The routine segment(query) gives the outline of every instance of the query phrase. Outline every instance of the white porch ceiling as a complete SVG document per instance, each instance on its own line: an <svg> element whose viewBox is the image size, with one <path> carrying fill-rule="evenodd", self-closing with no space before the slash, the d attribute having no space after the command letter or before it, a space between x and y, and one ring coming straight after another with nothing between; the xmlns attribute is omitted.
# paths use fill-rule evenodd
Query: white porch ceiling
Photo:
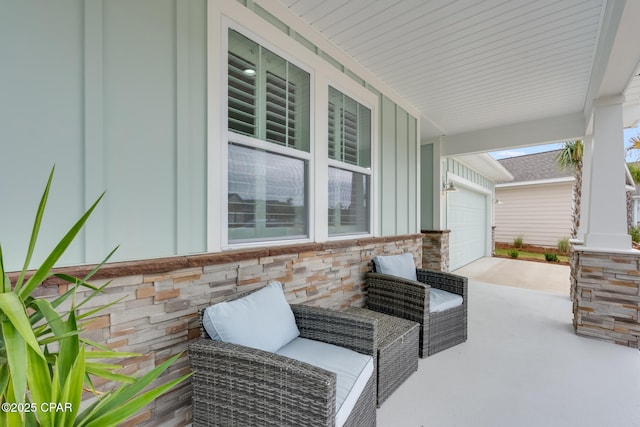
<svg viewBox="0 0 640 427"><path fill-rule="evenodd" d="M463 134L482 129L496 128L583 112L590 93L603 24L607 19L607 0L373 0L279 0L283 5L340 49L376 75L422 113L421 127L423 140L434 136Z"/></svg>

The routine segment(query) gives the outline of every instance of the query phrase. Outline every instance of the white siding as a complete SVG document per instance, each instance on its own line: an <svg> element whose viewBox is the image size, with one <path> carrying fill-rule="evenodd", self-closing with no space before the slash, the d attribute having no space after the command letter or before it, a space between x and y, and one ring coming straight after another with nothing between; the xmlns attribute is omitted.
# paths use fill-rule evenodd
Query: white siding
<svg viewBox="0 0 640 427"><path fill-rule="evenodd" d="M501 188L496 188L496 198L503 203L495 205L496 242L512 243L515 237L522 236L524 244L531 244L543 246L556 247L559 240L570 236L571 224L572 193L572 182Z"/></svg>

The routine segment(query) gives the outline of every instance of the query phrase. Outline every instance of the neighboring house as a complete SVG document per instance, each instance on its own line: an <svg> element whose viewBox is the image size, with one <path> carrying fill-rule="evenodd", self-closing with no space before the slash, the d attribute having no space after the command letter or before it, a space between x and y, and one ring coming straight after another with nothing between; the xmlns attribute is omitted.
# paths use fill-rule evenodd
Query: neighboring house
<svg viewBox="0 0 640 427"><path fill-rule="evenodd" d="M560 150L545 152L503 159L498 161L515 177L509 182L501 182L496 185L495 233L496 242L512 243L515 238L521 236L525 244L555 247L560 239L569 238L572 224L572 195L574 179L572 171L558 167L556 158Z"/></svg>
<svg viewBox="0 0 640 427"><path fill-rule="evenodd" d="M495 242L512 243L516 237L522 237L525 244L553 247L557 246L559 240L570 237L572 225L573 195L573 185L575 180L572 170L559 167L556 158L561 150L544 152L498 160L514 177L510 182L499 182L496 186ZM635 191L635 185L628 169L625 164L625 183L628 194ZM638 201L634 196L634 220L629 216L628 222L635 224L638 220Z"/></svg>

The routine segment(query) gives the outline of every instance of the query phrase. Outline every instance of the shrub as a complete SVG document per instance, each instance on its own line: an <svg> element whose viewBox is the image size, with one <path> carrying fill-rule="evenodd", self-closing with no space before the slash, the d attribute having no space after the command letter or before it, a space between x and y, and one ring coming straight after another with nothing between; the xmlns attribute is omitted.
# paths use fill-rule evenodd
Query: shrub
<svg viewBox="0 0 640 427"><path fill-rule="evenodd" d="M513 242L513 246L516 248L522 248L523 244L523 237L521 236L519 236L515 238Z"/></svg>
<svg viewBox="0 0 640 427"><path fill-rule="evenodd" d="M559 260L557 255L558 254L545 252L544 257L545 255L545 260L548 262L559 262Z"/></svg>
<svg viewBox="0 0 640 427"><path fill-rule="evenodd" d="M512 258L518 258L519 254L519 251L515 249L513 249L509 251L509 256Z"/></svg>
<svg viewBox="0 0 640 427"><path fill-rule="evenodd" d="M564 238L559 240L557 246L559 253L561 253L565 254L569 252L570 244L568 238Z"/></svg>
<svg viewBox="0 0 640 427"><path fill-rule="evenodd" d="M55 273L51 270L73 241L102 198L102 195L72 227L38 268L28 271L42 221L54 173L52 169L37 211L24 266L14 283L4 271L3 252L0 244L0 399L3 409L0 413L0 426L117 426L158 397L185 380L190 374L177 378L170 378L154 388L146 388L179 358L180 354L167 359L152 370L136 378L122 372L119 364L100 361L142 356L141 354L120 352L101 345L80 335L94 313L108 308L123 298L99 306L91 299L104 293L108 282L98 287L87 282L112 255L115 249L86 278L75 278L61 272ZM51 300L39 295L43 281L52 276L69 284L66 292ZM113 383L113 390L101 393L96 391L93 384L96 380ZM80 408L83 392L93 392L95 399L87 408ZM88 296L76 298L77 292L87 290ZM84 307L91 300L91 307ZM5 408L19 408L10 411Z"/></svg>
<svg viewBox="0 0 640 427"><path fill-rule="evenodd" d="M638 243L640 242L640 225L638 225L630 227L629 232L632 238L632 241Z"/></svg>

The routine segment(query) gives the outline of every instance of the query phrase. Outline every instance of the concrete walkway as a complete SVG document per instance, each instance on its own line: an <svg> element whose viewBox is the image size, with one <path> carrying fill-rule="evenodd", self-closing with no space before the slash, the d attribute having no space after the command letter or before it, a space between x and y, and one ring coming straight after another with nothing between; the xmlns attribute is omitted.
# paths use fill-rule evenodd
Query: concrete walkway
<svg viewBox="0 0 640 427"><path fill-rule="evenodd" d="M484 257L452 272L467 277L471 280L540 291L568 296L570 288L570 267L565 265L491 257Z"/></svg>

